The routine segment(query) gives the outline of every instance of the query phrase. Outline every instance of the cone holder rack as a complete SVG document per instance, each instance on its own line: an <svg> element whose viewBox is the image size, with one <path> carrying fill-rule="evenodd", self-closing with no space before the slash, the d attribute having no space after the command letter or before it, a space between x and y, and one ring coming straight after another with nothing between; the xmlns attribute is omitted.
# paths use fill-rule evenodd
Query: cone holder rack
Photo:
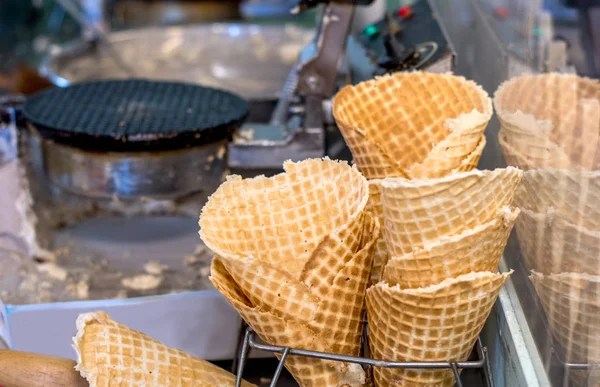
<svg viewBox="0 0 600 387"><path fill-rule="evenodd" d="M280 355L280 359L270 383L270 387L276 387L284 367L286 359L290 356L299 356L341 362L358 364L370 369L374 367L404 369L451 369L455 377L457 387L464 387L460 379L459 369L481 369L484 376L484 386L489 387L494 387L491 375L491 369L487 349L478 337L475 349L478 360L458 362L401 362L377 360L366 357L356 357L306 350L263 344L256 342L256 335L252 329L243 324L242 333L245 327L244 337L240 343L240 350L233 366L236 373L236 387L241 387L242 378L248 355L251 349ZM363 338L364 347L369 347L365 344L369 334L364 333Z"/></svg>
<svg viewBox="0 0 600 387"><path fill-rule="evenodd" d="M591 373L597 370L600 370L600 363L588 363L572 362L568 362L560 360L566 371L570 374L570 371L588 371L588 379L591 375ZM597 377L600 379L600 376Z"/></svg>

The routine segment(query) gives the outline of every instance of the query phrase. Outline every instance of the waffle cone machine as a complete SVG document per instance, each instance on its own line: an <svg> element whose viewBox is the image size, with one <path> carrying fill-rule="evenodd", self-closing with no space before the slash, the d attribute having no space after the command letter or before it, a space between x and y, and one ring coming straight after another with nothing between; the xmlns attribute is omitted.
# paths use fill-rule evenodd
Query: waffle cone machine
<svg viewBox="0 0 600 387"><path fill-rule="evenodd" d="M120 322L200 358L211 361L234 361L232 370L241 372L251 359L299 355L314 357L323 356L260 343L225 299L212 287L208 279L211 254L198 238L198 215L207 199L231 171L246 176L277 173L287 159L295 161L326 156L348 160L352 157L332 118L331 99L341 87L397 71L424 70L441 73L455 70L456 52L435 1L419 0L412 7L388 11L358 33L352 33L353 16L364 2L326 2L317 31L285 27L284 31L262 26L229 24L130 31L109 34L111 50L123 48L122 57L135 72L135 77L89 43L70 44L52 52L42 65L42 71L57 87L32 96L2 101L0 136L0 177L9 187L0 203L17 201L5 209L12 220L0 229L0 253L4 255L0 269L7 274L0 279L0 337L9 348L72 359L72 323L79 314L103 309ZM520 331L514 287L508 281L468 363L436 364L443 369L471 368L462 376L464 384L497 385L538 381L527 369L538 360L523 354L528 336ZM233 63L235 49L213 62L204 63L199 51L179 62L200 60L199 68L159 68L168 53L183 59L190 40L210 32L226 45L239 39L238 50L249 58L246 73ZM265 50L263 59L250 55L247 48L260 39L269 39L276 51ZM147 53L153 42L162 48L153 59L135 67L136 59ZM274 381L286 382L282 362L273 364ZM266 73L253 74L264 62L273 65L276 56L283 65L267 67ZM317 1L301 1L299 11L315 6ZM370 365L368 360L358 359L357 364ZM251 82L258 78L265 88ZM114 67L104 74L102 66Z"/></svg>

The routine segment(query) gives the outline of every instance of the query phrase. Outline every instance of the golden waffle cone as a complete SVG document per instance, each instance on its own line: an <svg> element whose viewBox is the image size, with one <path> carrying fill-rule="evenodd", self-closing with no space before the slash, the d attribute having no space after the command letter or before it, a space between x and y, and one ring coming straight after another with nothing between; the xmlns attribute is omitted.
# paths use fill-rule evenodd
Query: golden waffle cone
<svg viewBox="0 0 600 387"><path fill-rule="evenodd" d="M498 210L511 204L516 190L521 180L522 174L520 170L511 167L492 171L474 171L456 174L438 179L412 180L396 179L387 179L381 184L382 190L383 215L385 223L383 233L390 256L401 256L445 236L451 236L486 223L494 218Z"/></svg>
<svg viewBox="0 0 600 387"><path fill-rule="evenodd" d="M230 178L211 197L203 210L200 221L202 239L216 254L212 268L211 280L262 339L271 344L351 355L359 355L364 316L364 297L372 266L373 252L379 233L379 222L366 209L368 197L368 183L358 171L344 163L323 159L284 164L285 173L269 178L261 177L244 180L238 177ZM334 365L328 362L293 357L286 361L286 366L302 386L361 386L367 381L360 366Z"/></svg>
<svg viewBox="0 0 600 387"><path fill-rule="evenodd" d="M286 162L283 167L286 172L270 178L260 177L245 180L238 176L230 176L211 197L203 209L200 221L200 236L213 252L220 256L241 258L251 256L257 257L299 277L306 264L322 242L339 230L350 229L362 229L363 215L368 199L368 184L356 169L350 167L345 163L327 159L311 159L296 163ZM342 242L339 246L347 254L353 250Z"/></svg>
<svg viewBox="0 0 600 387"><path fill-rule="evenodd" d="M403 290L398 287L390 287L386 282L380 282L367 290L367 304L369 328L369 339L372 358L399 361L466 361L503 285L511 273L499 274L485 272L462 275L425 288ZM375 385L379 387L406 386L454 386L455 380L451 370L388 369L381 368L374 368Z"/></svg>
<svg viewBox="0 0 600 387"><path fill-rule="evenodd" d="M551 209L544 213L540 214L521 208L521 213L516 223L517 235L526 266L530 270L534 270L546 274L568 272L600 274L600 232L592 231L565 221L561 216Z"/></svg>
<svg viewBox="0 0 600 387"><path fill-rule="evenodd" d="M574 273L564 273L548 275L533 272L530 278L537 292L547 317L552 332L561 348L559 352L562 360L569 362L600 363L600 313L600 276ZM583 386L587 376L587 371L575 371L570 375L578 386Z"/></svg>
<svg viewBox="0 0 600 387"><path fill-rule="evenodd" d="M600 172L594 171L572 171L561 169L546 168L524 172L523 181L515 196L515 205L529 210L535 213L544 213L552 208L560 218L567 222L577 226L583 227L591 231L600 231Z"/></svg>
<svg viewBox="0 0 600 387"><path fill-rule="evenodd" d="M386 244L382 234L380 235L375 248L373 268L371 274L371 284L377 283L381 276L383 269L389 258ZM380 185L385 180L381 179L369 180L369 188L370 194L367 209L377 216L382 226L384 222L383 217L383 209L381 201L381 190ZM451 173L456 173L470 171L476 167L481 156L482 151L486 144L486 139L482 136L480 143L477 147L462 163L459 167Z"/></svg>
<svg viewBox="0 0 600 387"><path fill-rule="evenodd" d="M104 312L81 314L77 320L78 333L74 339L74 347L78 356L78 363L76 368L92 387L115 386L125 387L152 386L165 386L230 387L235 385L235 376L216 366L178 350L169 348L160 342L114 321ZM244 386L255 386L243 381Z"/></svg>
<svg viewBox="0 0 600 387"><path fill-rule="evenodd" d="M595 169L597 148L600 124L600 85L599 81L568 74L549 73L538 75L526 75L509 80L500 86L495 94L494 103L506 142L517 152L534 157L536 168L563 166L568 163L571 169Z"/></svg>
<svg viewBox="0 0 600 387"><path fill-rule="evenodd" d="M471 147L471 134L462 134L460 135L452 133L443 141L436 145L427 157L422 163L414 165L410 173L411 179L439 178L454 173L462 171L470 171L476 167L481 156L486 143L485 136L481 135L477 140L473 140L476 145L468 154L467 149ZM457 156L453 157L449 157L450 152L455 152ZM470 144L466 148L465 143Z"/></svg>
<svg viewBox="0 0 600 387"><path fill-rule="evenodd" d="M508 141L508 137L505 131L501 129L498 135L498 139L507 165L518 167L525 170L550 167L559 168L569 168L572 164L568 157L563 150L557 147L547 148L520 146L514 146Z"/></svg>
<svg viewBox="0 0 600 387"><path fill-rule="evenodd" d="M361 172L369 179L377 179L389 177L420 178L444 176L461 166L465 158L469 157L480 144L483 133L492 115L492 103L486 92L475 83L458 76L420 72L403 72L385 76L353 86L347 86L336 95L333 102L333 114Z"/></svg>
<svg viewBox="0 0 600 387"><path fill-rule="evenodd" d="M456 235L442 237L419 248L408 254L398 257L392 257L385 267L382 280L391 286L398 285L400 289L425 287L439 283L448 278L453 278L472 272L496 272L510 233L520 211L516 208L505 207L500 209L492 221Z"/></svg>
<svg viewBox="0 0 600 387"><path fill-rule="evenodd" d="M352 355L359 355L363 323L364 289L366 289L374 245L378 229L378 221L367 213L365 234L373 235L363 249L353 256L339 272L323 275L332 280L329 286L329 291L315 304L313 309L304 309L296 304L297 314L286 313L274 307L280 299L293 300L304 297L290 294L301 290L306 298L310 290L297 287L290 291L278 285L272 292L269 284L278 282L278 278L263 271L256 272L252 287L244 287L237 279L244 270L252 270L252 265L240 260L215 257L211 269L211 280L215 286L232 304L242 317L258 334L266 342L281 346ZM366 382L366 375L360 366L300 357L291 357L286 362L286 367L302 386L363 386ZM261 299L259 304L252 301L257 298ZM243 264L250 267L239 269Z"/></svg>

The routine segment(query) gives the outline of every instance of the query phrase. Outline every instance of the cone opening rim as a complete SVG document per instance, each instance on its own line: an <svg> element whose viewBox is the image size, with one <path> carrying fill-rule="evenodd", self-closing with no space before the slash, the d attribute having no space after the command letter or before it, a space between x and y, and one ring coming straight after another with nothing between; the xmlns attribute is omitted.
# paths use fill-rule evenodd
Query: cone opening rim
<svg viewBox="0 0 600 387"><path fill-rule="evenodd" d="M584 177L587 179L600 178L600 170L576 170L564 168L546 167L537 168L524 171L523 179L524 181L532 175L539 175L547 173L550 174L560 174L564 176L567 175L572 175ZM546 178L542 180L547 180Z"/></svg>
<svg viewBox="0 0 600 387"><path fill-rule="evenodd" d="M522 176L523 172L519 167L509 166L505 168L497 168L493 170L484 170L474 169L470 171L456 173L438 178L416 179L392 178L387 178L383 180L380 186L385 189L417 188L434 186L440 184L451 182L468 178L472 176L481 177L500 175L510 175L514 174L518 176Z"/></svg>
<svg viewBox="0 0 600 387"><path fill-rule="evenodd" d="M523 112L522 110L509 111L503 108L504 99L507 98L508 88L526 80L533 79L568 78L572 78L578 81L583 81L593 83L600 89L600 81L587 77L574 74L552 72L540 74L524 74L504 81L495 91L493 97L493 104L499 120L523 129L528 132L534 133L534 129L539 132L535 134L543 134L548 135L554 128L554 124L552 120L538 119L535 114ZM577 105L586 100L595 100L600 102L600 99L588 98L582 98L577 100Z"/></svg>
<svg viewBox="0 0 600 387"><path fill-rule="evenodd" d="M489 121L493 114L493 103L492 99L482 86L471 80L459 75L453 74L452 72L436 73L421 71L409 71L407 72L399 72L391 74L386 74L382 76L377 76L372 79L361 82L356 85L348 85L341 89L333 99L333 114L337 122L349 127L356 131L361 131L365 134L365 138L368 139L368 131L361 128L338 117L339 113L338 103L344 95L343 91L346 89L350 90L355 89L361 85L372 85L383 84L392 79L401 78L420 77L424 75L439 78L453 78L466 85L476 92L480 99L484 107L483 112L475 109L469 112L463 113L456 117L447 118L444 122L444 126L449 125L449 121L461 121L472 116L479 119L471 127L475 127ZM458 126L455 124L450 126L453 127Z"/></svg>
<svg viewBox="0 0 600 387"><path fill-rule="evenodd" d="M587 273L570 272L566 272L546 274L531 270L532 273L529 277L530 279L535 278L541 280L547 279L552 280L568 279L579 280L583 280L595 284L600 285L600 275L595 275Z"/></svg>
<svg viewBox="0 0 600 387"><path fill-rule="evenodd" d="M434 284L424 287L402 289L399 284L392 286L386 282L382 281L370 287L367 291L369 291L374 288L378 287L407 295L418 296L430 296L446 288L463 283L471 283L479 279L488 279L493 280L503 278L508 279L515 270L510 270L509 272L501 273L497 273L488 271L474 272L467 273L453 278L448 278L438 284Z"/></svg>
<svg viewBox="0 0 600 387"><path fill-rule="evenodd" d="M486 231L492 228L498 224L502 226L509 220L513 225L521 211L518 207L510 206L504 206L498 210L494 218L487 222L465 230L458 234L449 235L445 235L433 241L426 243L422 246L410 252L400 256L391 256L388 261L388 265L392 260L401 261L412 261L424 259L425 258L416 258L415 256L430 252L435 248L449 244L450 244Z"/></svg>
<svg viewBox="0 0 600 387"><path fill-rule="evenodd" d="M559 212L552 207L548 208L545 213L535 212L529 209L520 207L521 213L520 219L530 219L537 224L542 223L546 228L555 229L558 225L563 229L568 228L577 233L582 234L588 237L600 240L600 231L594 231L587 228L565 220L564 217L559 214Z"/></svg>
<svg viewBox="0 0 600 387"><path fill-rule="evenodd" d="M333 160L326 156L322 158L311 158L296 162L289 160L285 161L283 165L284 171L276 175L269 177L261 175L245 179L238 175L232 175L228 176L226 182L222 183L216 191L211 194L201 211L198 223L199 225L199 234L200 238L209 249L213 253L223 257L235 258L242 258L252 256L252 254L237 254L217 247L211 238L206 238L202 225L206 209L211 205L214 198L220 191L225 184L234 184L246 181L252 181L271 180L288 174L286 166L315 162L324 163L348 168L355 175L356 183L363 186L363 192L357 205L352 212L349 212L345 223L336 228L332 228L329 234L319 236L317 246L319 245L321 241L329 235L333 234L344 228L363 213L364 213L370 196L368 181L356 166L351 166L346 160Z"/></svg>

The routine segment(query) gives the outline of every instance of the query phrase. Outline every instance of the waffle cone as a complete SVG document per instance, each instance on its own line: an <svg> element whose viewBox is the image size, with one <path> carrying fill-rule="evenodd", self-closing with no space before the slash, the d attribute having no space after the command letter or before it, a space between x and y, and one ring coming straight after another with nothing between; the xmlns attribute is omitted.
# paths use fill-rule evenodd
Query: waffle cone
<svg viewBox="0 0 600 387"><path fill-rule="evenodd" d="M566 154L562 150L557 147L548 148L540 147L529 147L525 145L516 145L509 141L509 136L505 130L501 129L498 135L498 140L507 165L518 167L524 170L540 168L570 168L571 162Z"/></svg>
<svg viewBox="0 0 600 387"><path fill-rule="evenodd" d="M487 272L471 273L443 281L439 284L417 289L402 289L380 282L367 290L367 304L369 327L369 339L372 358L399 361L465 361L471 353L480 332L503 285L510 274L496 274ZM376 387L407 386L453 386L455 381L451 370L419 370L374 368L375 383Z"/></svg>
<svg viewBox="0 0 600 387"><path fill-rule="evenodd" d="M595 169L599 166L600 155L596 155L600 130L600 82L570 74L549 73L538 75L526 75L514 78L501 85L495 93L494 103L505 139L509 146L520 153L532 157L535 162L534 168L555 167L569 165L569 169Z"/></svg>
<svg viewBox="0 0 600 387"><path fill-rule="evenodd" d="M364 321L364 298L372 267L373 253L379 234L379 222L366 208L369 194L367 182L356 169L342 163L324 159L284 164L285 173L269 178L262 177L251 179L231 178L211 197L203 210L200 221L202 240L216 255L212 266L211 281L264 341L270 344L350 355L359 355ZM362 367L319 360L292 357L286 361L286 366L301 386L361 386L367 382Z"/></svg>
<svg viewBox="0 0 600 387"><path fill-rule="evenodd" d="M391 286L397 286L401 289L425 287L439 283L448 278L453 278L472 272L496 272L510 233L520 211L516 208L505 207L500 209L494 218L490 222L465 231L457 235L445 236L407 254L399 257L393 257L387 262L382 279Z"/></svg>
<svg viewBox="0 0 600 387"><path fill-rule="evenodd" d="M377 179L389 177L424 178L445 176L463 165L464 160L470 156L474 159L478 157L472 153L480 147L483 133L492 115L492 103L486 92L475 83L451 74L438 74L419 72L403 72L385 76L353 86L347 86L336 95L333 102L333 113L341 132L351 150L359 170L369 179Z"/></svg>
<svg viewBox="0 0 600 387"><path fill-rule="evenodd" d="M570 223L551 209L541 215L523 208L516 224L517 235L526 266L529 270L533 270L546 274L566 272L600 274L600 262L598 258L600 254L600 232L592 231Z"/></svg>
<svg viewBox="0 0 600 387"><path fill-rule="evenodd" d="M547 168L524 172L523 181L515 197L515 205L529 210L535 213L544 213L549 210L553 209L560 218L573 225L585 228L591 231L600 231L600 173L595 171L590 172L584 171L574 171Z"/></svg>
<svg viewBox="0 0 600 387"><path fill-rule="evenodd" d="M456 174L438 179L410 180L398 179L387 179L381 184L384 224L383 234L390 256L399 257L442 237L455 235L488 222L496 216L498 210L511 204L516 190L521 180L522 174L520 170L511 167L492 171L474 171Z"/></svg>
<svg viewBox="0 0 600 387"><path fill-rule="evenodd" d="M171 386L230 387L235 385L235 376L216 366L178 350L169 348L160 342L114 321L104 311L80 315L76 322L78 331L74 341L74 347L78 356L76 368L89 383L91 387L116 386L126 387L131 386ZM249 387L254 385L243 381L243 386Z"/></svg>
<svg viewBox="0 0 600 387"><path fill-rule="evenodd" d="M374 253L370 285L375 284L380 280L383 269L389 258L386 243L381 233L376 243ZM377 217L382 228L384 223L383 216L383 209L381 201L381 190L380 186L383 180L369 180L369 191L370 193L367 207L369 211Z"/></svg>
<svg viewBox="0 0 600 387"><path fill-rule="evenodd" d="M458 167L453 170L450 174L458 173L463 172L467 172L477 168L484 149L487 143L485 136L482 136L480 140L479 144L461 163Z"/></svg>
<svg viewBox="0 0 600 387"><path fill-rule="evenodd" d="M600 313L600 277L594 275L574 273L564 273L548 275L533 272L530 278L537 292L547 317L552 332L556 340L561 347L559 353L561 358L567 362L600 363L600 321L598 317ZM575 371L570 375L578 386L583 386L587 375L587 371Z"/></svg>
<svg viewBox="0 0 600 387"><path fill-rule="evenodd" d="M364 248L354 255L338 273L324 274L331 281L328 293L315 302L312 309L295 300L311 298L309 288L288 282L280 282L279 278L265 270L255 272L251 286L238 279L242 273L253 268L255 263L215 257L211 269L211 280L215 286L232 304L242 317L257 333L266 342L281 346L352 355L359 355L364 318L363 314L364 292L366 288L378 224L377 220L367 213L366 231L374 235ZM363 386L366 382L366 375L360 366L301 357L291 357L286 362L286 367L294 376L301 386ZM286 313L276 307L280 299L286 299L293 307L298 313ZM275 288L270 287L274 283L279 285ZM304 292L300 296L295 292ZM240 269L239 266L248 266Z"/></svg>

